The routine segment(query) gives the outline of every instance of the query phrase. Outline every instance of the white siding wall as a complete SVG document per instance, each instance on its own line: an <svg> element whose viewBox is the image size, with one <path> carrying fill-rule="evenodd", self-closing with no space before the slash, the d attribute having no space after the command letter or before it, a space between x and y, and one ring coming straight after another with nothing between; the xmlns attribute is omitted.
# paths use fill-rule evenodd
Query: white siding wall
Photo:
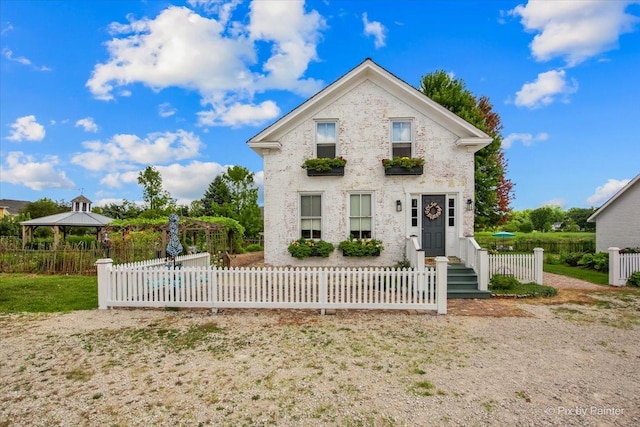
<svg viewBox="0 0 640 427"><path fill-rule="evenodd" d="M280 139L282 146L280 151L273 150L264 154L265 198L265 263L276 266L291 265L378 265L389 266L403 259L405 238L410 229L410 194L442 194L457 195L458 236L473 233L473 212L467 212L460 201L473 197L474 169L474 154L455 146L455 135L370 81L366 80L331 104L318 111ZM374 237L383 241L385 249L380 257L355 258L342 256L337 249L330 258L310 258L298 260L290 256L287 250L289 243L299 237L299 194L303 192L322 193L323 239L336 245L348 237L348 202L349 192L373 192ZM425 157L424 175L386 177L380 160L391 157L390 138L390 120L396 118L414 118L415 156ZM338 119L338 154L347 160L344 177L308 177L301 165L305 159L315 157L315 119ZM403 212L396 212L396 202L402 200Z"/></svg>
<svg viewBox="0 0 640 427"><path fill-rule="evenodd" d="M629 247L640 247L640 183L636 183L633 187L628 188L625 192L602 212L596 217L596 251L606 251L610 247L628 248Z"/></svg>

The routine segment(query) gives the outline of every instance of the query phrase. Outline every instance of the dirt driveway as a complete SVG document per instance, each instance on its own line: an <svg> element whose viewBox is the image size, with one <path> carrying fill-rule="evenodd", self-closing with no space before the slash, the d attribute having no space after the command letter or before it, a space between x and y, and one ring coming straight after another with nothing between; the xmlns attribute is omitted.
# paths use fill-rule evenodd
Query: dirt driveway
<svg viewBox="0 0 640 427"><path fill-rule="evenodd" d="M194 425L251 426L429 426L433 425L620 426L640 425L640 407L637 400L640 377L640 292L602 289L572 289L568 283L554 300L520 300L450 301L449 316L400 312L342 311L324 317L313 311L226 310L214 315L207 311L97 310L50 315L36 314L0 315L0 426Z"/></svg>

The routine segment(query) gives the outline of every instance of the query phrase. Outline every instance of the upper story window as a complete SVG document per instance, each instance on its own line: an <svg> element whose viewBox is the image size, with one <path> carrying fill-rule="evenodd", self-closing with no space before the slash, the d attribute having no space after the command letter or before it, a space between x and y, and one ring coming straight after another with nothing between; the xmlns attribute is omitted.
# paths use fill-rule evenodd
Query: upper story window
<svg viewBox="0 0 640 427"><path fill-rule="evenodd" d="M394 120L392 123L392 132L391 136L392 148L392 157L411 157L412 155L413 134L412 129L412 122L409 120Z"/></svg>
<svg viewBox="0 0 640 427"><path fill-rule="evenodd" d="M301 237L309 239L322 239L322 223L321 194L304 194L300 196L300 221Z"/></svg>
<svg viewBox="0 0 640 427"><path fill-rule="evenodd" d="M336 158L336 149L337 135L336 122L316 122L316 154L317 158Z"/></svg>

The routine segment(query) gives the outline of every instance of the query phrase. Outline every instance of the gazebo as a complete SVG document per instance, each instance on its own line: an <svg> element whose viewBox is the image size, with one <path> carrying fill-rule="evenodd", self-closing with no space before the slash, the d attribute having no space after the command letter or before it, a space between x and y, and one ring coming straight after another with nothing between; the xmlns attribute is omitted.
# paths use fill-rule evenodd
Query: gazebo
<svg viewBox="0 0 640 427"><path fill-rule="evenodd" d="M44 226L52 227L54 234L54 247L58 247L60 231L65 235L68 227L96 227L96 237L99 241L100 234L105 226L110 223L114 219L102 215L91 212L91 201L82 195L72 199L72 209L71 211L21 222L22 228L22 235L23 249L26 245L27 241L31 241L33 237L33 232L37 227Z"/></svg>

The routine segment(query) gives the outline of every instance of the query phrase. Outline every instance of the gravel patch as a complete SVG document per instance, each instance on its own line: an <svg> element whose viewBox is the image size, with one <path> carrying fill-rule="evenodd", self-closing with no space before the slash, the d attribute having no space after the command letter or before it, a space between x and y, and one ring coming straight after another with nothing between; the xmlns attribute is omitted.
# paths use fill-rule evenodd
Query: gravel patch
<svg viewBox="0 0 640 427"><path fill-rule="evenodd" d="M314 311L227 310L215 315L205 311L101 310L49 315L0 315L0 426L186 425L375 426L468 425L558 425L619 426L640 425L640 411L637 399L640 376L640 294L613 293L597 299L598 304L531 305L518 300L512 303L528 316L515 317L443 316L398 312L338 311L335 315L320 316Z"/></svg>

